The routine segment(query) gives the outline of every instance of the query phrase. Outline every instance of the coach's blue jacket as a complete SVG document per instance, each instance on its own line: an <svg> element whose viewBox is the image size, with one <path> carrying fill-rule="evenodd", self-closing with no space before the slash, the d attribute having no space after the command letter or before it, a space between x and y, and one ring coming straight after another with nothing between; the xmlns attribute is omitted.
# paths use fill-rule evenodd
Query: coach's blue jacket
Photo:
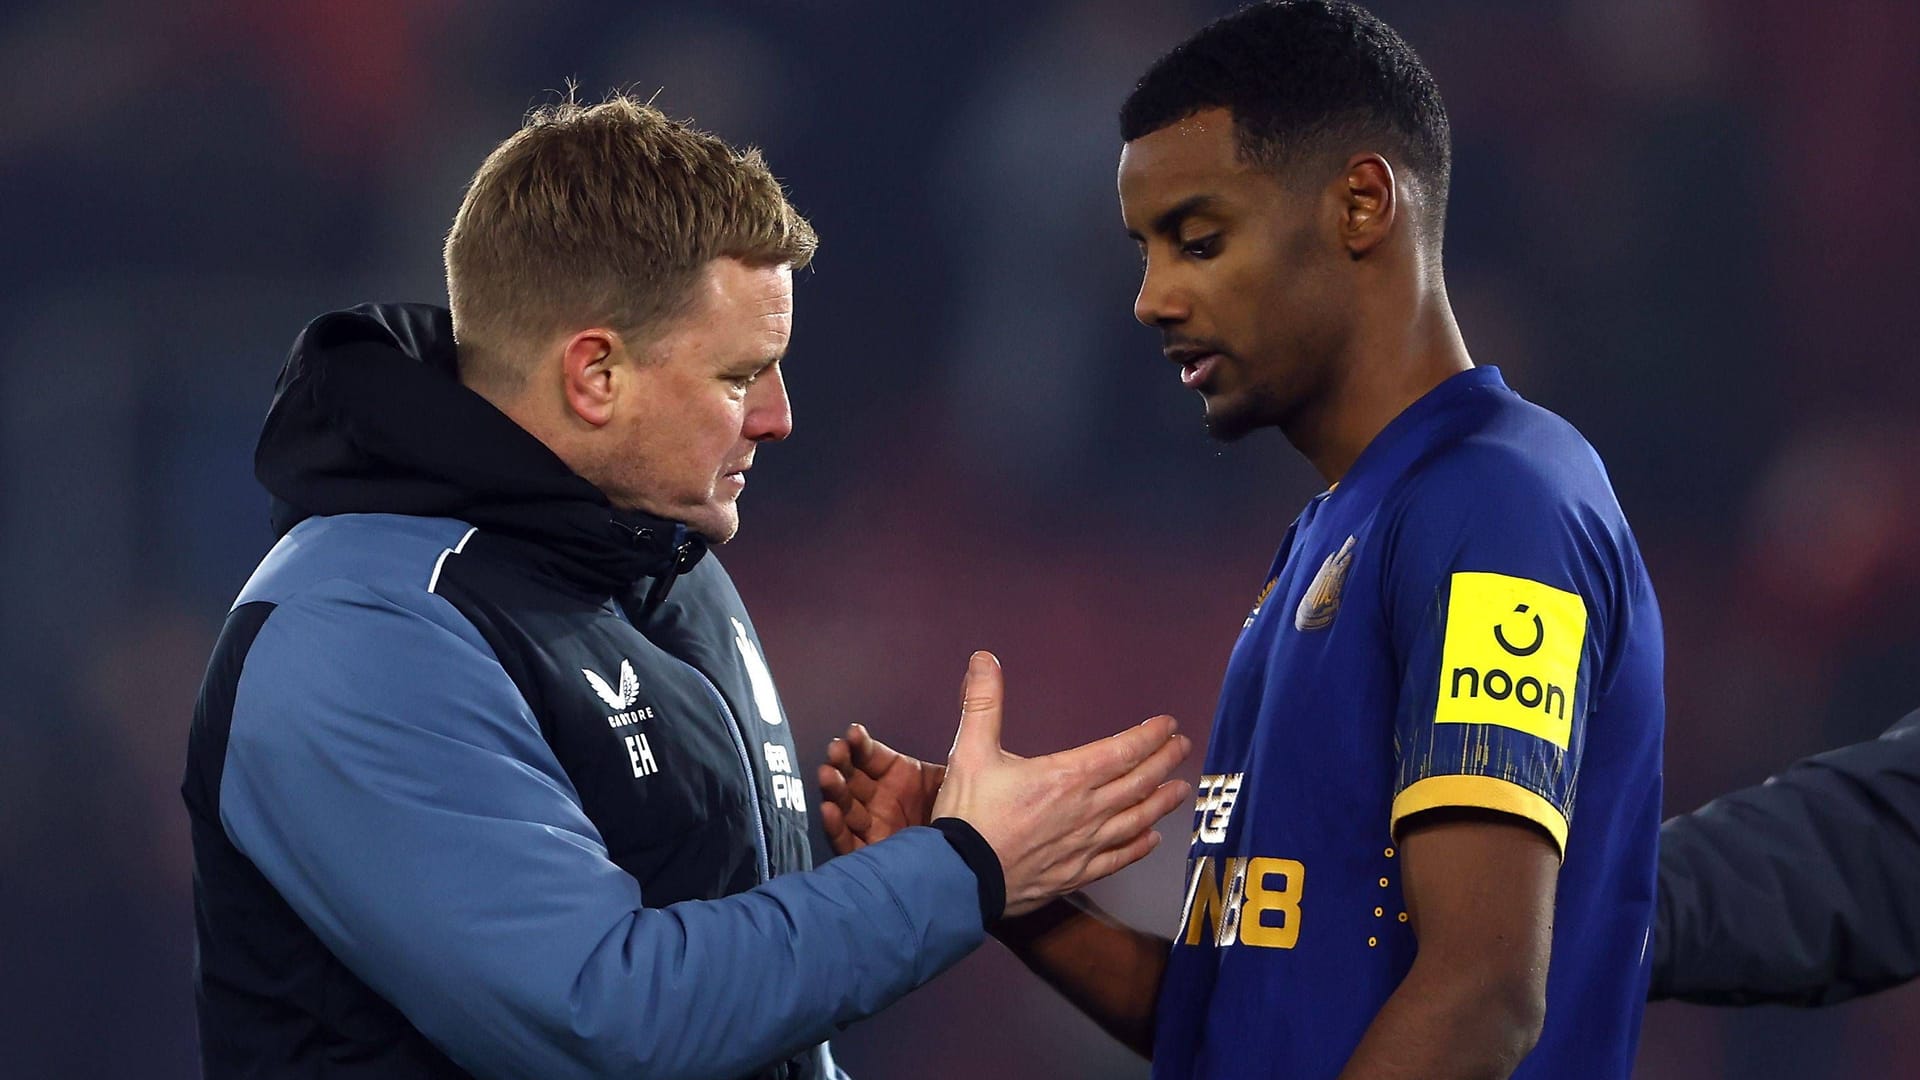
<svg viewBox="0 0 1920 1080"><path fill-rule="evenodd" d="M805 773L749 617L723 569L681 525L611 510L602 494L455 377L451 329L443 309L389 306L333 313L307 328L283 371L255 460L282 535L237 599L212 655L194 718L183 792L192 817L198 945L197 986L204 1068L209 1077L770 1077L823 1080L837 1073L822 1041L838 1027L877 1011L975 948L1001 872L985 847L920 828L810 871Z"/></svg>

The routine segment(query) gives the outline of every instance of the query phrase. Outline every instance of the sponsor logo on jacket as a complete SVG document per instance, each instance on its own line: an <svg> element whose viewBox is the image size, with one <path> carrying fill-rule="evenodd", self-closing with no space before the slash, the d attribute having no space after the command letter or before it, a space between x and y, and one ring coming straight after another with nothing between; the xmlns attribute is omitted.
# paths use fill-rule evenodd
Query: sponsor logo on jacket
<svg viewBox="0 0 1920 1080"><path fill-rule="evenodd" d="M631 727L654 718L654 709L649 706L636 706L639 694L637 674L630 660L622 658L619 671L619 681L617 686L590 669L582 669L582 673L591 689L607 707L616 711L606 717L609 728L617 729ZM621 735L634 778L648 777L660 769L645 732L635 731Z"/></svg>

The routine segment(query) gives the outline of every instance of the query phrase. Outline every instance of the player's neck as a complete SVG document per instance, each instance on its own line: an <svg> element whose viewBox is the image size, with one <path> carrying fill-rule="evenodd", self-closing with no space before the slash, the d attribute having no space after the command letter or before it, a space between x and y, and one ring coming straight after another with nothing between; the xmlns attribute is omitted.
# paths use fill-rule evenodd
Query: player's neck
<svg viewBox="0 0 1920 1080"><path fill-rule="evenodd" d="M1473 366L1442 286L1426 297L1411 318L1364 320L1364 330L1338 371L1330 389L1310 415L1286 426L1285 435L1331 486L1342 479L1366 448L1393 419L1448 378Z"/></svg>

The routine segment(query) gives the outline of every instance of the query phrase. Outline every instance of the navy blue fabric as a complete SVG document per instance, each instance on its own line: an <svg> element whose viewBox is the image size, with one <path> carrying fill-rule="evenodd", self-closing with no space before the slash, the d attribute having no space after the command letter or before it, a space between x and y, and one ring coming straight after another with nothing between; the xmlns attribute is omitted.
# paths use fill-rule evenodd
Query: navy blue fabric
<svg viewBox="0 0 1920 1080"><path fill-rule="evenodd" d="M830 1080L839 1074L823 1041L836 1027L874 1012L971 950L982 939L981 879L940 831L919 828L812 871L806 774L752 621L725 571L684 524L620 509L488 402L461 385L445 310L382 304L322 316L302 335L282 372L255 461L282 535L237 600L201 691L183 790L193 819L204 1071L209 1077L623 1076Z"/></svg>
<svg viewBox="0 0 1920 1080"><path fill-rule="evenodd" d="M480 636L447 601L425 590L437 561L468 529L461 522L372 515L310 521L292 531L241 594L247 612L266 610L237 679L218 801L219 822L232 843L327 950L460 1066L481 1075L733 1077L817 1043L841 1025L870 1014L965 955L982 937L974 876L937 830L918 830L810 873L785 875L738 896L646 908L638 881L614 863L530 709Z"/></svg>
<svg viewBox="0 0 1920 1080"><path fill-rule="evenodd" d="M1375 438L1336 488L1312 500L1284 539L1228 663L1198 795L1185 896L1157 1009L1155 1078L1335 1077L1411 966L1417 949L1402 890L1395 829L1408 817L1449 806L1505 812L1537 824L1563 848L1544 1033L1515 1078L1626 1077L1633 1060L1647 976L1645 946L1652 915L1663 715L1661 622L1644 566L1597 456L1568 424L1509 391L1494 368L1456 374L1403 412Z"/></svg>
<svg viewBox="0 0 1920 1080"><path fill-rule="evenodd" d="M1920 711L1904 717L1879 738L1822 753L1794 764L1765 783L1726 795L1665 823L1661 829L1659 914L1651 997L1721 1005L1759 1004L1828 1005L1894 987L1920 977Z"/></svg>

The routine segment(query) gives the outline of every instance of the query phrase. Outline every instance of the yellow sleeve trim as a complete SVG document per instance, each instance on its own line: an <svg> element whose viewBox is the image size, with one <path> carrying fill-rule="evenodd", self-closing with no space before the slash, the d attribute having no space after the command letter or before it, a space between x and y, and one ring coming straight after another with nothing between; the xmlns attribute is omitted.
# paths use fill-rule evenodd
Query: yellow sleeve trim
<svg viewBox="0 0 1920 1080"><path fill-rule="evenodd" d="M1564 860L1568 828L1566 817L1547 800L1529 789L1497 777L1463 774L1428 777L1406 787L1394 799L1390 814L1390 828L1396 836L1399 824L1406 817L1425 810L1449 807L1471 807L1488 809L1514 815L1538 824L1550 834Z"/></svg>

